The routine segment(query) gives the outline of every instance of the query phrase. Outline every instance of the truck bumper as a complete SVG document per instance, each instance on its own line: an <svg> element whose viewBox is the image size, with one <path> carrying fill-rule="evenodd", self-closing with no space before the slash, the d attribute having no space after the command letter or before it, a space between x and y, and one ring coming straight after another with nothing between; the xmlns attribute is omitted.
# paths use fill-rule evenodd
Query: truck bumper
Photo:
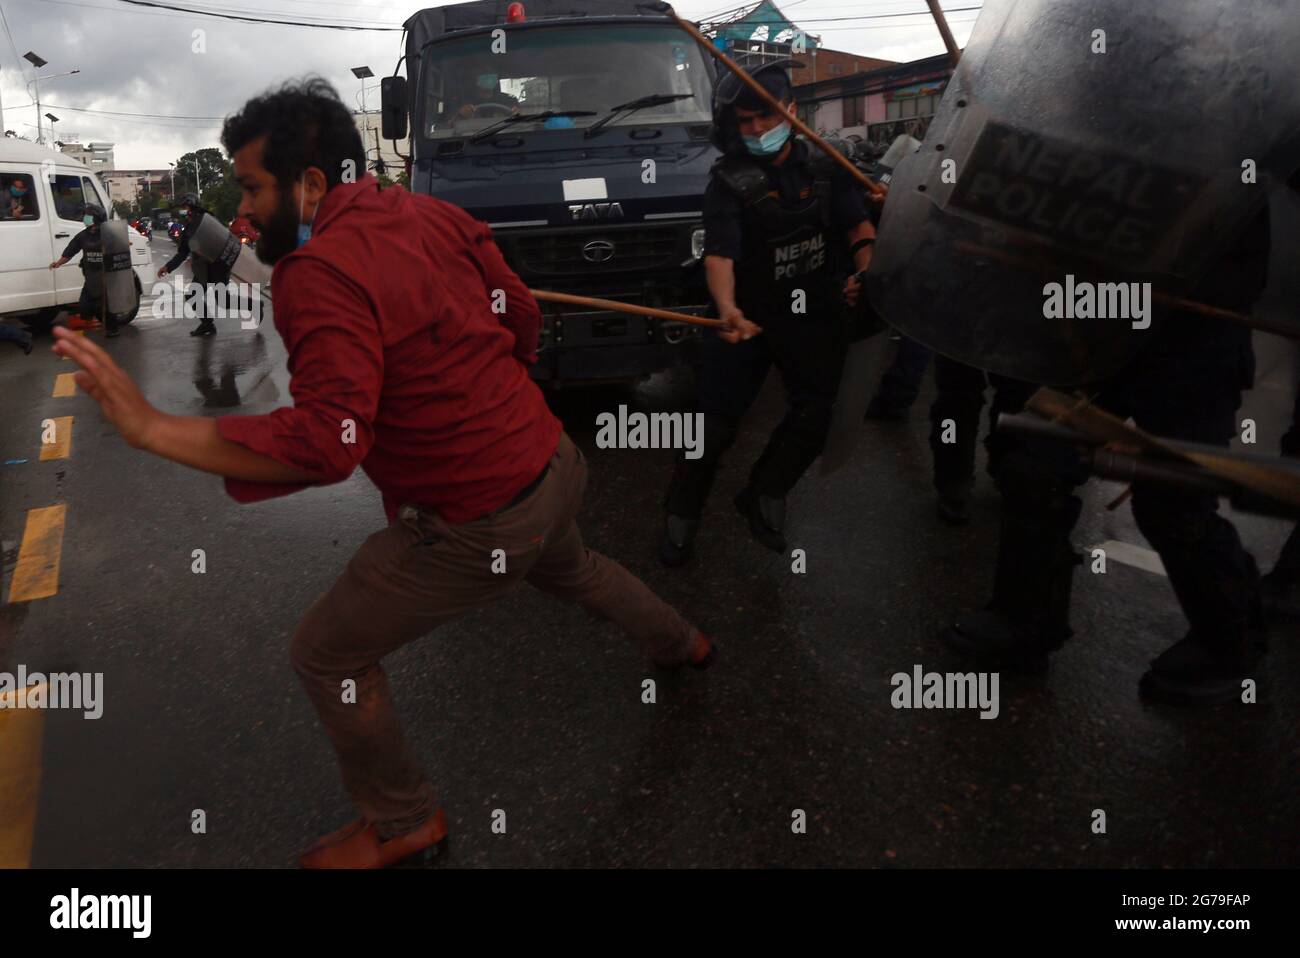
<svg viewBox="0 0 1300 958"><path fill-rule="evenodd" d="M702 327L617 312L586 312L578 314L545 316L538 363L529 370L533 379L553 385L637 380L676 366L692 362L701 341ZM686 307L679 311L695 314L703 312L704 307Z"/></svg>

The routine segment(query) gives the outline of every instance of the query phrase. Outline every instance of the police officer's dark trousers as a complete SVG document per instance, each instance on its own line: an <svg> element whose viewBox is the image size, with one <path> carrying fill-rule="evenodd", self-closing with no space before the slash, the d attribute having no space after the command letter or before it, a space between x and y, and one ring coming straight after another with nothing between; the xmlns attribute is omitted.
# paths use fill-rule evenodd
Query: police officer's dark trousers
<svg viewBox="0 0 1300 958"><path fill-rule="evenodd" d="M704 415L704 446L701 458L692 460L679 455L665 504L669 513L689 519L699 519L723 454L735 440L742 418L755 400L771 366L775 365L782 377L787 399L786 413L750 472L749 485L757 494L783 499L820 453L825 443L848 339L842 310L833 304L817 308L810 301L807 315L745 315L763 327L763 334L732 345L710 334L704 342L697 374L698 411Z"/></svg>
<svg viewBox="0 0 1300 958"><path fill-rule="evenodd" d="M1020 412L1036 387L1017 380L985 372L939 354L935 359L936 398L931 408L930 444L933 456L935 488L942 494L956 493L970 486L974 479L976 448L986 387L992 385L994 393L989 416L989 430L985 439L989 474L996 475L999 462L1011 443L996 427L999 414Z"/></svg>
<svg viewBox="0 0 1300 958"><path fill-rule="evenodd" d="M80 293L77 310L80 317L88 321L94 319L103 321L107 330L115 330L118 324L117 316L106 309L106 305L100 280L96 279L84 283Z"/></svg>
<svg viewBox="0 0 1300 958"><path fill-rule="evenodd" d="M1056 648L1068 635L1069 576L1079 561L1068 540L1082 508L1074 489L1088 477L1076 450L1065 444L1042 441L1021 441L1004 456L999 472L1004 514L992 608L1033 633L1046 649ZM1206 492L1138 482L1133 484L1132 509L1139 530L1159 555L1191 628L1190 636L1230 667L1249 657L1252 626L1260 623L1259 574L1253 559L1244 549L1235 527L1218 513L1218 497ZM1236 431L1243 381L1253 375L1253 358L1249 358L1249 331L1235 330L1225 336L1187 334L1188 348L1150 350L1094 393L1097 406L1158 436L1226 447ZM1247 376L1236 365L1238 356L1251 365Z"/></svg>

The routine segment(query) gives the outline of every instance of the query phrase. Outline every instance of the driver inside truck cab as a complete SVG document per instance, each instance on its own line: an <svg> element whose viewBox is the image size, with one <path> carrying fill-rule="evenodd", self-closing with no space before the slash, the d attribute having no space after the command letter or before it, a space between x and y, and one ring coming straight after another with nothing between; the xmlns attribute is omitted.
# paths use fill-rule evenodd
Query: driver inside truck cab
<svg viewBox="0 0 1300 958"><path fill-rule="evenodd" d="M489 104L495 104L509 108L511 113L518 113L518 99L499 89L499 76L495 74L480 74L472 86L461 89L459 96L449 96L445 115L449 117L455 116L464 119L479 117L490 119L498 119L505 114L499 110L480 111L479 107Z"/></svg>

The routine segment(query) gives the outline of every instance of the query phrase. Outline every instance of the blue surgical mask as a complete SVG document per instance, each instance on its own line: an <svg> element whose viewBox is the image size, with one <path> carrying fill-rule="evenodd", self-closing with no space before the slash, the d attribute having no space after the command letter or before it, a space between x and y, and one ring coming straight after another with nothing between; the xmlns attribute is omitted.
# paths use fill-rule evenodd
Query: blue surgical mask
<svg viewBox="0 0 1300 958"><path fill-rule="evenodd" d="M492 74L478 76L477 81L477 85L480 90L486 91L493 91L497 89L498 79L498 75Z"/></svg>
<svg viewBox="0 0 1300 958"><path fill-rule="evenodd" d="M21 197L25 196L26 190L15 186L10 186L10 193L15 197L21 198Z"/></svg>
<svg viewBox="0 0 1300 958"><path fill-rule="evenodd" d="M770 156L779 152L785 144L791 132L791 124L787 121L758 137L746 136L742 137L746 149L752 154L758 156Z"/></svg>
<svg viewBox="0 0 1300 958"><path fill-rule="evenodd" d="M303 223L302 218L304 213L305 195L305 173L303 178L300 182L300 222L298 228L297 247L301 248L312 236L311 223Z"/></svg>
<svg viewBox="0 0 1300 958"><path fill-rule="evenodd" d="M92 215L85 215L83 218L83 223L86 227L90 227L94 225L94 219Z"/></svg>

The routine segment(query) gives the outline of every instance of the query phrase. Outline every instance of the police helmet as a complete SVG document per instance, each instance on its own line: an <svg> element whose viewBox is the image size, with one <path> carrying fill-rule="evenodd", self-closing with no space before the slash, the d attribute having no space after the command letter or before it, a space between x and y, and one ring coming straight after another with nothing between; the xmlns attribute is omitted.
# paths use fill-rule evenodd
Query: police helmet
<svg viewBox="0 0 1300 958"><path fill-rule="evenodd" d="M735 117L734 108L761 110L768 108L768 104L735 74L721 66L723 72L714 88L710 137L714 145L725 154L745 154ZM764 59L753 63L740 65L756 82L782 104L792 100L793 86L788 70L792 68L803 68L802 64L790 59Z"/></svg>
<svg viewBox="0 0 1300 958"><path fill-rule="evenodd" d="M91 202L83 204L83 216L88 215L92 217L95 224L99 224L105 222L107 217L103 207L96 203Z"/></svg>

